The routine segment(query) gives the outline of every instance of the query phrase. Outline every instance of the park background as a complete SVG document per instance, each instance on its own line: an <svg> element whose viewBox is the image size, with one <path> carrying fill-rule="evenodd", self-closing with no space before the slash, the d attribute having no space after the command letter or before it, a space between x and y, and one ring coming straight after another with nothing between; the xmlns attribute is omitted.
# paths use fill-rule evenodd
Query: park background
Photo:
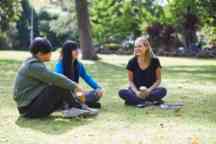
<svg viewBox="0 0 216 144"><path fill-rule="evenodd" d="M216 109L215 105L216 97L216 79L215 75L216 71L216 0L210 0L91 0L0 0L0 114L0 144L48 144L58 143L62 144L75 143L99 144L97 143L107 144L113 143L124 144L216 144L216 139L215 135L216 129ZM30 56L28 51L28 47L33 38L37 36L43 36L49 38L55 49L52 60L46 65L53 70L59 54L59 49L65 40L69 39L79 42L82 52L82 60L90 74L94 76L96 80L104 86L106 93L102 101L103 107L99 116L95 118L87 119L80 118L74 119L63 119L59 113L53 115L45 119L29 120L19 117L13 98L12 92L13 84L17 71L23 60ZM160 56L160 59L163 66L162 70L163 76L162 85L168 88L168 95L165 100L170 103L182 102L186 105L181 109L175 111L171 110L162 110L157 107L152 107L141 109L130 107L125 107L123 103L118 96L118 90L123 87L127 87L127 72L125 68L128 61L132 56L133 52L133 45L135 38L141 35L149 36L148 37L155 53Z"/></svg>

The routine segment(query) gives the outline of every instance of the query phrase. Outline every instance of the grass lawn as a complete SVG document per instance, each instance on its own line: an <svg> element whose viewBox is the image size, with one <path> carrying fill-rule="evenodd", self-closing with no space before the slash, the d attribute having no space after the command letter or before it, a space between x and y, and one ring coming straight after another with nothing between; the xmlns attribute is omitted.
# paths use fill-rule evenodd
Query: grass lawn
<svg viewBox="0 0 216 144"><path fill-rule="evenodd" d="M141 109L130 107L126 107L117 95L119 88L127 87L127 74L125 66L130 56L101 55L102 59L97 62L83 61L90 73L103 85L106 90L106 94L101 101L103 105L100 115L94 118L86 119L76 118L78 119L63 119L60 113L55 114L45 119L29 120L19 117L15 104L12 98L12 88L17 69L20 65L22 60L29 55L23 52L14 52L0 51L0 140L0 144L108 144L112 143L117 144L216 144L216 60L203 60L183 58L171 58L161 57L161 62L163 66L163 80L162 85L168 88L168 95L165 100L170 103L179 101L184 102L185 106L180 111L166 110L162 110L156 107L150 107ZM55 61L51 61L48 65L53 68ZM55 53L54 59L57 59Z"/></svg>

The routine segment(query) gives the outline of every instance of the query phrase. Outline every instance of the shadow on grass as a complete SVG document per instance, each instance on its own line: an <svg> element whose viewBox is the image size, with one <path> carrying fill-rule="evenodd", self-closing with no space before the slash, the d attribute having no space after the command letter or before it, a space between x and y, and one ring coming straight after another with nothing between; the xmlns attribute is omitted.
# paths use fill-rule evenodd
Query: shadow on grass
<svg viewBox="0 0 216 144"><path fill-rule="evenodd" d="M52 115L46 118L34 119L29 119L19 116L15 123L20 127L25 128L27 128L38 131L48 134L57 135L64 133L65 133L68 131L70 131L79 127L87 125L93 121L94 119L76 118L71 119L65 118L61 117L63 116Z"/></svg>

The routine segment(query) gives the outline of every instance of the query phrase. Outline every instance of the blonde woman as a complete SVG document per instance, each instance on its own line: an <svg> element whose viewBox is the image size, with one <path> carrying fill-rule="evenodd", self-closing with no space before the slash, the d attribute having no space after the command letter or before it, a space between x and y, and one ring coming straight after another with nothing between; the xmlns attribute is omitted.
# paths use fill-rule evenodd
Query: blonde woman
<svg viewBox="0 0 216 144"><path fill-rule="evenodd" d="M119 91L119 96L124 100L126 105L133 105L138 106L143 105L144 107L146 103L151 104L158 105L163 103L162 98L166 96L167 90L164 88L159 86L161 82L161 65L159 60L154 54L150 45L149 41L144 37L140 37L135 40L135 45L134 52L135 56L130 60L129 61L127 67L128 72L129 88L127 89L123 89Z"/></svg>

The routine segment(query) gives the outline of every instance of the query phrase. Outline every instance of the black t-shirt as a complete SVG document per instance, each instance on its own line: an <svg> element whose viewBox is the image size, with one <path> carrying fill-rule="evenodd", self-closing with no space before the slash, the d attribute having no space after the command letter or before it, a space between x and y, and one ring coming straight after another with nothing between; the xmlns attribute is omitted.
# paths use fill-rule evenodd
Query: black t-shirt
<svg viewBox="0 0 216 144"><path fill-rule="evenodd" d="M148 88L152 86L156 81L156 70L158 67L161 68L161 66L160 62L158 58L152 58L150 64L147 68L143 70L139 67L137 59L137 57L135 57L131 59L128 63L127 68L128 70L133 72L133 79L134 77L133 81L136 87L139 88L141 86L146 86Z"/></svg>

